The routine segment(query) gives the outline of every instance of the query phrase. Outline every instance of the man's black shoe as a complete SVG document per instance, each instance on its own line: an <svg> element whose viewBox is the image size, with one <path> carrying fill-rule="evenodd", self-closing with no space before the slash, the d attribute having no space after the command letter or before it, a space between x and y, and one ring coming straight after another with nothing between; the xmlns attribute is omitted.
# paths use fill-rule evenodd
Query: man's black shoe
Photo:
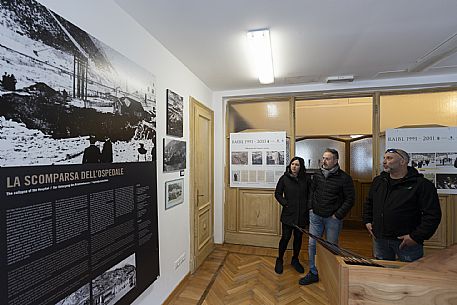
<svg viewBox="0 0 457 305"><path fill-rule="evenodd" d="M283 260L278 258L276 260L275 268L275 272L278 274L282 274L283 272Z"/></svg>
<svg viewBox="0 0 457 305"><path fill-rule="evenodd" d="M302 285L307 285L318 282L319 280L319 276L314 274L310 271L306 276L299 280L299 284Z"/></svg>
<svg viewBox="0 0 457 305"><path fill-rule="evenodd" d="M304 273L304 268L300 263L298 259L299 258L292 257L291 264L295 269L298 273Z"/></svg>

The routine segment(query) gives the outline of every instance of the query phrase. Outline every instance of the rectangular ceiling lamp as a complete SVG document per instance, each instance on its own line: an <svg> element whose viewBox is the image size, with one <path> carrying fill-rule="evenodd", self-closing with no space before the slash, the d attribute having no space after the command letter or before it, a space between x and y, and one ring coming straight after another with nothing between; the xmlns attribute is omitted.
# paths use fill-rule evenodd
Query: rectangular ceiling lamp
<svg viewBox="0 0 457 305"><path fill-rule="evenodd" d="M249 31L247 34L247 37L251 53L252 60L254 60L257 71L259 80L261 84L269 84L274 82L274 78L272 58L270 38L269 30L257 30L253 31Z"/></svg>

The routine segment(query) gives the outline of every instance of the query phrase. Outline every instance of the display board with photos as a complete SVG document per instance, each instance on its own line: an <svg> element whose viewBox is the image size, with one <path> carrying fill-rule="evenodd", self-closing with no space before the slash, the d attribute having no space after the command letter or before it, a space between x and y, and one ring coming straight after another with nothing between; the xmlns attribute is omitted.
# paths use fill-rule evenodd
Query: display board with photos
<svg viewBox="0 0 457 305"><path fill-rule="evenodd" d="M169 89L167 89L167 135L172 136L179 137L183 137L183 97Z"/></svg>
<svg viewBox="0 0 457 305"><path fill-rule="evenodd" d="M287 164L286 136L286 132L248 132L244 133L230 133L230 187L268 188L275 188L277 182L284 172Z"/></svg>
<svg viewBox="0 0 457 305"><path fill-rule="evenodd" d="M165 208L166 210L171 208L184 202L184 181L183 177L178 179L173 180L169 181L166 181L165 186Z"/></svg>
<svg viewBox="0 0 457 305"><path fill-rule="evenodd" d="M410 158L409 165L415 168L428 179L434 183L439 193L444 194L457 194L457 127L438 127L434 128L408 128L386 129L386 148L397 148L405 150L409 154Z"/></svg>
<svg viewBox="0 0 457 305"><path fill-rule="evenodd" d="M6 305L53 304L130 304L158 278L159 274L156 168L156 107L155 76L64 18L34 0L0 1L0 75L0 127L1 131L0 160L0 180L3 187L0 192L0 287L0 300Z"/></svg>

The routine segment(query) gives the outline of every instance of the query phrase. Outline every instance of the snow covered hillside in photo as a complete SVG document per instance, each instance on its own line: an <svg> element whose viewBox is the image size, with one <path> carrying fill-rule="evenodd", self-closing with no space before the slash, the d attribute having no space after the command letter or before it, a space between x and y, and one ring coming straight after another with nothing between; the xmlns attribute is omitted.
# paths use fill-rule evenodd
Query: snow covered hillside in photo
<svg viewBox="0 0 457 305"><path fill-rule="evenodd" d="M130 60L34 0L0 0L0 166L81 163L83 149L88 145L88 136L94 136L98 143L102 143L106 138L110 138L113 144L113 162L129 162L138 160L138 149L140 141L149 152L155 144L156 105L155 76ZM149 160L153 157L148 153Z"/></svg>
<svg viewBox="0 0 457 305"><path fill-rule="evenodd" d="M0 139L0 167L9 166L44 165L75 164L81 164L84 150L89 144L88 137L81 137L60 139L56 140L38 130L32 130L25 127L23 123L19 123L0 117L0 128L1 132ZM118 141L113 143L113 162L135 162L152 161L151 151L153 147L152 141L134 139L130 141ZM138 151L141 143L148 152L144 155L140 154ZM103 140L95 144L101 150L103 146Z"/></svg>
<svg viewBox="0 0 457 305"><path fill-rule="evenodd" d="M29 86L37 82L43 82L55 90L72 90L74 56L75 52L79 57L87 57L89 66L88 73L88 91L93 95L104 93L122 94L138 99L146 110L152 111L155 106L155 99L154 76L150 73L119 53L75 26L35 1L26 0L0 1L0 73L15 74L18 88Z"/></svg>

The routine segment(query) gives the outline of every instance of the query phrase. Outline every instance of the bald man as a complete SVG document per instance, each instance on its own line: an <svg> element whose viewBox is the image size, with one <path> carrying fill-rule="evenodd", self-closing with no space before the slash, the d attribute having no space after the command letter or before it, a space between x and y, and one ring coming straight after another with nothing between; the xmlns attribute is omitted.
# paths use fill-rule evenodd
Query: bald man
<svg viewBox="0 0 457 305"><path fill-rule="evenodd" d="M408 166L409 156L406 151L399 149L388 149L384 155L383 165L384 171L378 176L374 178L368 197L364 205L363 220L367 229L373 238L373 248L374 256L378 259L386 260L415 261L423 256L423 242L431 237L437 229L441 219L441 213L438 195L434 184L427 179L414 168Z"/></svg>

